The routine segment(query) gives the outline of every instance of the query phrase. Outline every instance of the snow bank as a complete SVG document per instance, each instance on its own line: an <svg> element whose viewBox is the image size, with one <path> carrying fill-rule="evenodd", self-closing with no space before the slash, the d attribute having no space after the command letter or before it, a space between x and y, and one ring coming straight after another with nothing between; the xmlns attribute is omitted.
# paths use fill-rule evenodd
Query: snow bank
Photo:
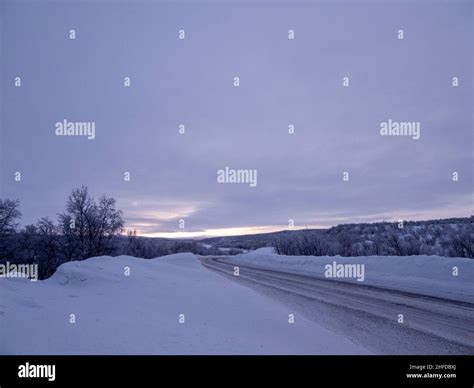
<svg viewBox="0 0 474 388"><path fill-rule="evenodd" d="M93 258L80 262L71 262L61 265L52 277L44 281L31 282L26 279L0 279L0 353L5 354L351 354L368 353L365 349L334 333L296 314L294 324L288 324L288 315L293 313L284 306L203 267L192 254L185 253L149 260L139 259L127 256ZM184 319L184 323L179 322L181 313Z"/></svg>
<svg viewBox="0 0 474 388"><path fill-rule="evenodd" d="M273 248L261 248L249 253L232 256L225 260L235 264L239 264L325 278L325 266L334 262L338 264L364 264L365 272L365 278L363 282L359 282L354 278L337 278L338 281L345 281L357 284L362 284L417 293L432 296L474 303L474 260L465 258L451 258L435 256L362 256L358 257L324 256L319 257L311 256L281 256L274 253ZM458 276L453 275L453 267L458 267Z"/></svg>

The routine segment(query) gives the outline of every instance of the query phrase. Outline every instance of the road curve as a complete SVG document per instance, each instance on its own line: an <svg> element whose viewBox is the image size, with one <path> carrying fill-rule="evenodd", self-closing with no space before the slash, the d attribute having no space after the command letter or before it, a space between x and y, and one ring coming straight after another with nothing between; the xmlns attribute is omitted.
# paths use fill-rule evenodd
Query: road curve
<svg viewBox="0 0 474 388"><path fill-rule="evenodd" d="M226 256L198 256L199 260L207 268L248 286L286 305L289 309L289 313L300 314L337 333L342 334L376 354L474 354L474 304L443 299L410 293L307 276L235 264L226 261ZM239 276L234 276L234 266L239 266ZM403 314L404 322L398 323L399 314Z"/></svg>

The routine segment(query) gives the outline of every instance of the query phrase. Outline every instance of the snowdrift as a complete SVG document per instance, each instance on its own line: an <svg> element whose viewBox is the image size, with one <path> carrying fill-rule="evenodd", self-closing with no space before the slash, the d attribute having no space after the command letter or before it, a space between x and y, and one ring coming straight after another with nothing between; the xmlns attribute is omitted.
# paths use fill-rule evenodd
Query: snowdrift
<svg viewBox="0 0 474 388"><path fill-rule="evenodd" d="M61 265L52 277L44 281L31 282L26 279L0 279L0 354L353 354L368 353L365 349L334 333L296 314L295 323L290 324L287 317L294 312L256 292L204 268L191 253L183 253L150 260L140 259L126 256L114 257L98 257L79 262L71 262Z"/></svg>

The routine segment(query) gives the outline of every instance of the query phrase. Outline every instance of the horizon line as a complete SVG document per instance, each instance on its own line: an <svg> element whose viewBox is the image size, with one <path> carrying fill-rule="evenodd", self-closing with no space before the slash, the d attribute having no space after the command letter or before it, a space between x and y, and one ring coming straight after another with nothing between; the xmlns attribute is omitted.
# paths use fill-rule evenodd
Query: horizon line
<svg viewBox="0 0 474 388"><path fill-rule="evenodd" d="M462 217L430 218L426 219L412 219L385 220L370 222L349 222L330 225L306 225L283 228L281 225L277 226L255 226L241 227L219 228L207 229L195 231L177 231L144 233L140 234L137 228L125 228L123 235L126 236L129 231L137 230L137 237L156 238L181 239L202 239L218 237L236 237L240 236L265 234L288 231L313 230L324 230L343 225L379 224L384 223L397 223L401 220L404 222L417 222L438 221L463 218L472 218L474 215L473 214Z"/></svg>

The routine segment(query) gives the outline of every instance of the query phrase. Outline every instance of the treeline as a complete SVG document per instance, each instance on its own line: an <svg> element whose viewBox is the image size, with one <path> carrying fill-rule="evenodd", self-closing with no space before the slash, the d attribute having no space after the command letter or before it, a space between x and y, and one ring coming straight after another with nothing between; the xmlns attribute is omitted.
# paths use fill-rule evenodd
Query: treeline
<svg viewBox="0 0 474 388"><path fill-rule="evenodd" d="M144 258L148 259L171 254L189 252L199 255L234 255L244 252L240 249L230 249L226 251L223 251L216 247L205 247L200 241L192 240L176 240L140 237L136 235L136 231L128 231L126 242L122 240L118 244L118 251L124 251L127 255Z"/></svg>
<svg viewBox="0 0 474 388"><path fill-rule="evenodd" d="M273 245L277 253L282 255L343 256L364 256L377 255L386 256L435 255L451 257L457 257L474 258L474 217L469 218L426 222L383 223L365 224L353 224L341 225L316 233L294 233L290 236L285 235L274 240Z"/></svg>
<svg viewBox="0 0 474 388"><path fill-rule="evenodd" d="M86 185L79 188L73 189L66 202L65 211L59 214L56 222L48 218L41 218L36 223L27 225L20 229L18 222L22 215L20 211L20 204L19 200L0 199L0 263L6 262L38 265L38 274L40 279L44 279L52 275L60 264L70 261L86 259L90 257L106 255L114 256L127 255L144 258L153 258L170 254L184 252L189 252L200 255L217 255L242 253L241 249L224 253L217 248L207 247L193 240L177 240L146 238L137 236L136 232L129 232L128 236L124 236L124 223L121 210L116 209L116 200L110 197L103 196L96 200L90 196Z"/></svg>
<svg viewBox="0 0 474 388"><path fill-rule="evenodd" d="M18 221L21 217L20 204L18 200L0 199L0 261L9 261L15 263L37 264L40 278L46 278L53 274L57 267L64 262L75 260L83 260L89 257L111 254L114 250L114 240L123 230L124 223L121 211L115 208L116 201L112 198L103 196L96 200L89 195L87 187L73 189L67 200L65 211L59 214L56 223L48 218L42 218L35 223L27 225L22 229L17 231Z"/></svg>

